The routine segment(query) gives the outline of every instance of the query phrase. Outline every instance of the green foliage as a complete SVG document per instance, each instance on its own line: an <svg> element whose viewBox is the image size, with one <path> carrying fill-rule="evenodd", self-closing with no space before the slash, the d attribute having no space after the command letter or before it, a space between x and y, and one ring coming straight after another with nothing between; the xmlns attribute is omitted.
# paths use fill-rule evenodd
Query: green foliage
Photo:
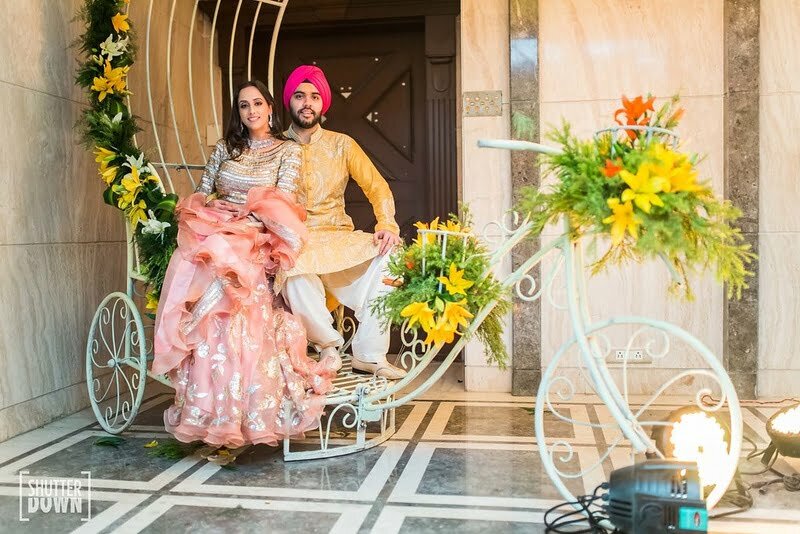
<svg viewBox="0 0 800 534"><path fill-rule="evenodd" d="M123 438L115 436L105 436L97 439L94 443L95 446L103 446L117 448L125 442L126 440Z"/></svg>
<svg viewBox="0 0 800 534"><path fill-rule="evenodd" d="M89 149L99 146L112 150L120 154L131 155L138 158L141 152L133 142L134 135L141 130L137 125L135 118L130 115L126 104L122 101L117 101L108 96L104 101L103 109L97 110L86 110L81 117L77 125L80 131L83 144ZM114 117L119 117L115 122ZM119 163L124 162L124 158Z"/></svg>
<svg viewBox="0 0 800 534"><path fill-rule="evenodd" d="M163 222L169 222L170 226L166 228L162 235L146 234L139 232L135 237L140 256L141 274L147 277L152 288L151 292L155 300L159 298L167 268L172 255L177 245L177 238L178 226L174 212L165 213L166 218L158 218Z"/></svg>
<svg viewBox="0 0 800 534"><path fill-rule="evenodd" d="M197 441L190 443L184 443L170 438L169 440L159 441L156 446L148 450L148 455L154 457L176 460L182 459L193 454L205 444L201 441Z"/></svg>

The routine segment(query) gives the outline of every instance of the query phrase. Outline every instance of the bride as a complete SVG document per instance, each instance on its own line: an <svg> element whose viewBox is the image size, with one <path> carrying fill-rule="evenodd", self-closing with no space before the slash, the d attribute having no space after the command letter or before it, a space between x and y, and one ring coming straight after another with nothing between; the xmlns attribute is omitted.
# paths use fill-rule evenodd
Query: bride
<svg viewBox="0 0 800 534"><path fill-rule="evenodd" d="M165 426L178 440L186 442L201 440L214 447L236 448L255 443L275 444L285 437L300 437L306 431L317 427L332 380L341 364L338 354L316 361L306 356L307 340L301 324L282 306L273 284L275 272L290 269L307 238L304 209L295 202L294 193L300 178L301 146L283 137L277 116L273 115L274 100L261 81L248 81L237 89L225 137L216 144L196 192L180 202L177 211L179 222L178 245L166 274L155 324L155 356L151 371L169 376L176 390L174 404L165 411Z"/></svg>

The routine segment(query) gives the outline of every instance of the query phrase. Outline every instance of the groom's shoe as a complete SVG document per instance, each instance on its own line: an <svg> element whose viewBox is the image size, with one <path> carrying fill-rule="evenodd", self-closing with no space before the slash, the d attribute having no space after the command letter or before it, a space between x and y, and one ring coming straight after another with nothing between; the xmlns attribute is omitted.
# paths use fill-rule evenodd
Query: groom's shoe
<svg viewBox="0 0 800 534"><path fill-rule="evenodd" d="M368 373L374 374L379 377L383 377L389 380L398 380L404 378L407 374L405 370L399 368L389 363L385 358L381 361L377 362L366 362L353 357L352 360L352 366L353 370Z"/></svg>

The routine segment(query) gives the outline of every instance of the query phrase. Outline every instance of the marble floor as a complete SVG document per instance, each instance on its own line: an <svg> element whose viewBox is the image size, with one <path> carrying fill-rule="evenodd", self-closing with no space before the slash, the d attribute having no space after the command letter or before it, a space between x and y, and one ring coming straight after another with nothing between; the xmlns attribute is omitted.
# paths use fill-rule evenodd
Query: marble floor
<svg viewBox="0 0 800 534"><path fill-rule="evenodd" d="M117 448L96 444L103 435L89 409L0 444L0 532L74 532L173 533L180 532L359 533L544 533L543 512L562 499L542 470L533 433L532 398L495 394L464 392L457 367L434 389L416 401L397 410L397 436L378 447L345 457L284 463L281 450L260 445L243 451L232 468L211 464L198 455L173 460L149 455L148 442L168 439L161 426L161 414L170 401L169 390L149 389L140 415ZM748 511L711 522L711 532L764 533L800 532L800 492L790 493L780 484L772 484L762 493L754 490L755 505ZM28 477L85 477L87 470L92 477L91 521L81 521L89 510L64 514L28 512L19 498L20 473ZM550 418L546 422L547 435L571 444L575 453L563 469L579 470L598 461L615 434ZM629 463L628 453L621 449L608 457L591 476L564 480L574 495L588 493L615 468ZM767 441L763 424L776 408L752 403L745 405L745 434L762 447ZM591 397L577 398L560 406L565 414L595 422L610 421L608 412ZM774 467L785 474L800 472L800 462L780 459ZM665 415L678 403L653 406L653 416ZM746 477L748 483L770 477Z"/></svg>

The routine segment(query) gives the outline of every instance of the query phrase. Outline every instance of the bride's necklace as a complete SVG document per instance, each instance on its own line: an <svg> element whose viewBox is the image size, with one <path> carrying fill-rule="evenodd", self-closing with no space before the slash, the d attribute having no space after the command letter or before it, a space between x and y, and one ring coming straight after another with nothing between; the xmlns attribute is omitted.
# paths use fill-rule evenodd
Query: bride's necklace
<svg viewBox="0 0 800 534"><path fill-rule="evenodd" d="M275 143L275 139L272 137L265 139L261 140L253 139L249 139L249 145L250 149L256 150L268 147Z"/></svg>

